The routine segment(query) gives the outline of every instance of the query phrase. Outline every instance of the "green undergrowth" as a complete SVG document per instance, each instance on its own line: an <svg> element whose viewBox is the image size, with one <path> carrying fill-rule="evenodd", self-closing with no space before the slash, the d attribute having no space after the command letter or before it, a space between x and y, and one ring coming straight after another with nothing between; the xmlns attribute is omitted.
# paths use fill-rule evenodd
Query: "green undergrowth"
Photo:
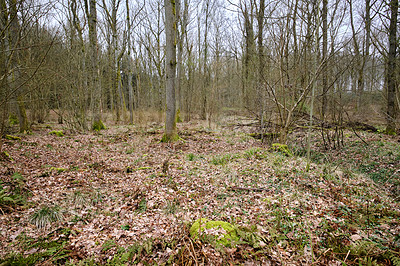
<svg viewBox="0 0 400 266"><path fill-rule="evenodd" d="M75 232L67 228L60 228L45 237L41 237L38 239L31 238L23 233L18 236L17 240L19 244L26 252L20 253L12 253L1 259L0 260L0 265L61 265L69 261L72 250L68 249L68 237Z"/></svg>
<svg viewBox="0 0 400 266"><path fill-rule="evenodd" d="M311 159L314 163L323 164L331 164L346 169L350 169L354 172L364 174L377 183L387 183L396 184L400 183L400 161L400 143L396 143L395 141L376 140L365 143L360 140L356 140L352 141L347 141L342 148L329 151L322 151L315 150L311 151ZM294 147L296 156L306 156L306 152L305 148Z"/></svg>
<svg viewBox="0 0 400 266"><path fill-rule="evenodd" d="M14 211L16 208L26 206L27 204L27 200L30 195L29 190L26 188L25 179L19 172L14 173L9 181L0 181L0 209L2 213Z"/></svg>

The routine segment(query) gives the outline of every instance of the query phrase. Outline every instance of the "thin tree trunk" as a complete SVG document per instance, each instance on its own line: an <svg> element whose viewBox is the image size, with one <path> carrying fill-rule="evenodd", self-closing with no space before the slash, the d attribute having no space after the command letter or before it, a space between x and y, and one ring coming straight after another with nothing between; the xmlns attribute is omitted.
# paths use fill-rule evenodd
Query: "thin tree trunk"
<svg viewBox="0 0 400 266"><path fill-rule="evenodd" d="M131 38L130 40L131 32L131 26L129 6L129 0L126 0L126 12L127 16L126 20L127 24L127 41L128 69L128 93L129 97L128 102L130 115L129 118L129 122L132 126L134 123L133 114L134 102L134 98L132 82L132 77L133 73L132 69L131 50Z"/></svg>
<svg viewBox="0 0 400 266"><path fill-rule="evenodd" d="M396 108L395 104L396 94L396 71L395 73L396 65L396 61L397 39L397 27L398 5L398 0L390 0L390 6L391 14L389 30L389 48L388 61L387 80L388 84L387 105L387 123L386 132L389 134L394 134L396 131L396 125L395 121L396 117Z"/></svg>
<svg viewBox="0 0 400 266"><path fill-rule="evenodd" d="M105 128L101 120L101 90L99 80L98 52L97 27L97 17L96 0L89 0L89 8L87 0L85 0L85 9L88 20L89 30L90 59L91 59L90 71L91 81L90 85L91 93L91 109L93 117L92 122L92 129L99 130Z"/></svg>
<svg viewBox="0 0 400 266"><path fill-rule="evenodd" d="M258 63L259 67L258 80L258 87L257 85L258 93L258 99L259 103L258 105L260 120L260 128L261 140L263 143L264 129L264 85L263 87L264 79L264 53L263 38L264 22L265 4L265 0L260 0L260 5L258 11L257 17L258 23L258 35L257 39L258 43Z"/></svg>
<svg viewBox="0 0 400 266"><path fill-rule="evenodd" d="M175 93L176 71L176 67L177 63L176 58L176 37L177 14L178 10L176 8L176 0L165 0L165 21L166 43L166 87L166 110L165 133L161 141L168 142L173 141L177 139L176 120L176 104Z"/></svg>
<svg viewBox="0 0 400 266"><path fill-rule="evenodd" d="M13 49L9 56L12 64L10 64L12 71L9 84L16 93L17 97L17 106L19 122L19 130L21 133L25 132L29 130L29 126L24 103L24 97L23 88L20 86L22 83L21 79L19 50L17 48L19 44L20 40L21 29L18 18L18 7L21 7L21 3L16 0L10 0L10 22L9 39L10 49Z"/></svg>
<svg viewBox="0 0 400 266"><path fill-rule="evenodd" d="M328 107L328 73L327 61L328 53L328 17L327 19L328 0L323 0L322 15L322 30L323 40L322 47L323 45L322 52L323 67L322 74L322 106L321 118L324 122Z"/></svg>

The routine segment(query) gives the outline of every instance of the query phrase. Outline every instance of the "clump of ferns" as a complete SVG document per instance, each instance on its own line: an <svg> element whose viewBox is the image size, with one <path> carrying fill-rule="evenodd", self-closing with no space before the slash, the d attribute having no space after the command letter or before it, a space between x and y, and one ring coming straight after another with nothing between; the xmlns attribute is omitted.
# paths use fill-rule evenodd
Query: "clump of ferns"
<svg viewBox="0 0 400 266"><path fill-rule="evenodd" d="M50 206L44 205L37 210L32 214L30 218L30 222L40 229L44 229L51 225L54 222L61 221L64 217L64 216L60 207L56 205L54 206Z"/></svg>
<svg viewBox="0 0 400 266"><path fill-rule="evenodd" d="M389 252L389 254L388 254L393 265L396 266L400 266L400 255L399 253L395 254L394 252Z"/></svg>

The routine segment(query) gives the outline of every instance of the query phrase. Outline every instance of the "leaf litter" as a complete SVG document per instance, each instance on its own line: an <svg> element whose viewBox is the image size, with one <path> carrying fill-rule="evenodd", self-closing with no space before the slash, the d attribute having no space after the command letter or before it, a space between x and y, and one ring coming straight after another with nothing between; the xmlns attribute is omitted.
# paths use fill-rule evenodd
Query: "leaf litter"
<svg viewBox="0 0 400 266"><path fill-rule="evenodd" d="M3 148L14 160L1 163L0 172L4 184L10 182L12 173L18 173L26 180L25 185L29 193L28 203L0 216L0 257L5 258L12 253L32 254L41 250L31 245L21 245L27 239L34 242L44 238L55 240L65 237L65 245L70 252L63 262L72 262L91 258L98 263L113 262L120 255L121 262L142 263L173 264L200 263L219 265L249 263L268 265L322 265L342 263L364 263L371 259L383 264L390 263L390 256L399 254L400 212L399 202L384 185L373 181L365 175L328 164L313 163L310 172L306 171L306 159L299 157L290 157L271 150L259 141L243 133L226 129L208 131L193 123L179 124L182 140L172 144L161 143L162 128L147 133L130 126L112 127L99 133L74 134L65 130L63 137L50 136L46 130L23 136L19 141L5 141ZM238 228L241 240L230 248L222 247L208 239L193 240L189 236L189 228L194 221L201 218L230 222ZM39 229L33 224L30 217L44 206L57 206L63 218ZM126 258L121 255L121 250L131 250L133 245L137 247ZM60 229L68 229L68 234L62 233ZM344 156L341 151L335 156Z"/></svg>

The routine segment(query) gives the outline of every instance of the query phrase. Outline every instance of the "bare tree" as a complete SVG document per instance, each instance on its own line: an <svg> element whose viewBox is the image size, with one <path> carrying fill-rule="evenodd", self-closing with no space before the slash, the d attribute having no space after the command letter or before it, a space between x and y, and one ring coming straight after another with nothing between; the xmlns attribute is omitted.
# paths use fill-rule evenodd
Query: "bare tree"
<svg viewBox="0 0 400 266"><path fill-rule="evenodd" d="M175 95L176 73L176 68L177 62L176 55L177 21L178 14L179 10L177 8L176 2L180 0L165 0L165 22L166 44L166 61L165 65L166 69L166 109L165 132L163 136L162 141L167 142L175 141L178 137L176 127L176 100Z"/></svg>
<svg viewBox="0 0 400 266"><path fill-rule="evenodd" d="M96 0L85 0L85 9L86 15L88 19L89 33L90 57L90 83L91 107L91 111L93 116L92 121L92 129L99 130L104 128L103 122L101 120L101 91L99 75L98 53L99 47L98 48L97 29L97 6Z"/></svg>
<svg viewBox="0 0 400 266"><path fill-rule="evenodd" d="M390 23L388 36L389 38L389 47L387 71L387 121L386 132L389 134L394 134L396 131L396 125L395 121L396 117L396 107L395 103L396 95L396 63L397 41L397 27L398 19L397 21L398 13L398 6L399 8L398 0L390 0Z"/></svg>

